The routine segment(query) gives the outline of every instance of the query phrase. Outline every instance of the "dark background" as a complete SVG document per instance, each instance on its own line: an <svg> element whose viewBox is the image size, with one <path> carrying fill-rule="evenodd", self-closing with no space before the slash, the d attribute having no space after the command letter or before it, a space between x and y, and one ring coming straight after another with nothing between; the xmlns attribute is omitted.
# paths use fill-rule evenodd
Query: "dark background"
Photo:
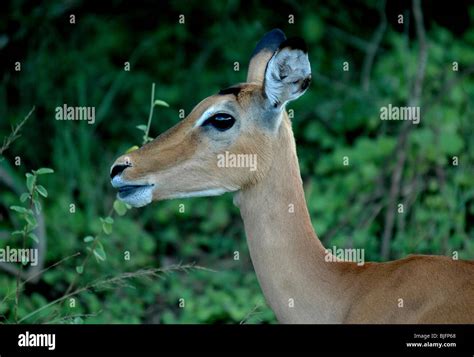
<svg viewBox="0 0 474 357"><path fill-rule="evenodd" d="M269 30L278 26L289 36L301 36L307 41L314 80L306 94L287 108L295 110L293 122L308 205L316 232L326 246L365 248L365 260L385 261L413 254L457 254L464 259L474 258L474 142L473 138L474 88L474 3L467 1L421 1L426 41L419 39L411 1L361 1L228 1L6 1L0 17L0 140L36 106L21 130L21 136L4 150L0 164L0 246L21 246L22 241L10 233L23 225L21 218L8 207L21 204L18 195L25 190L25 173L43 166L53 168L56 173L39 177L50 196L42 200L45 233L38 229L41 241L47 238L44 267L81 252L40 274L33 283L25 283L16 303L17 278L2 265L0 272L0 322L120 323L204 323L275 322L273 314L266 306L251 265L239 212L232 204L232 195L162 202L119 215L112 208L116 196L107 177L113 160L132 146L142 144L142 134L135 126L147 123L152 82L156 83L155 98L169 102L170 108L156 106L150 133L154 137L179 121L180 108L187 114L200 100L232 84L244 81L249 57L257 41ZM421 124L379 120L380 107L390 104L403 106L414 101L421 106ZM71 106L95 106L96 123L55 120L55 108L66 103ZM90 235L101 241L94 249L82 239ZM424 51L427 61L420 81L420 54ZM104 229L103 219L111 215L115 221ZM193 262L212 271L185 267ZM131 71L123 71L126 60L131 63ZM81 274L75 271L89 257ZM350 159L350 166L342 165L345 155ZM404 24L397 23L399 13L404 15ZM178 24L180 14L185 15L185 24ZM21 62L21 71L14 71L16 61ZM70 15L74 13L76 24L69 24ZM288 24L288 15L294 15L294 24ZM343 71L343 62L349 62L349 71ZM152 270L159 267L170 270L165 273ZM404 205L403 214L396 211L400 203ZM459 71L453 71L453 61L459 64ZM124 251L130 252L130 260L124 260ZM234 251L240 252L240 260L234 260ZM234 62L239 62L240 70L234 72ZM15 166L15 157L20 157L21 165Z"/></svg>

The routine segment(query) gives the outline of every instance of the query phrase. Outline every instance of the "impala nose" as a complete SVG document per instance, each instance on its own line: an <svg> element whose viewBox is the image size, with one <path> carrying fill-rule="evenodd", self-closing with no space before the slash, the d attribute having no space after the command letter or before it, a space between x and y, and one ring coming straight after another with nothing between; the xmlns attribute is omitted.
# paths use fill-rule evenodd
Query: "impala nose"
<svg viewBox="0 0 474 357"><path fill-rule="evenodd" d="M130 167L130 165L120 164L118 164L113 166L110 175L111 179L112 179L116 176L120 174L128 167Z"/></svg>

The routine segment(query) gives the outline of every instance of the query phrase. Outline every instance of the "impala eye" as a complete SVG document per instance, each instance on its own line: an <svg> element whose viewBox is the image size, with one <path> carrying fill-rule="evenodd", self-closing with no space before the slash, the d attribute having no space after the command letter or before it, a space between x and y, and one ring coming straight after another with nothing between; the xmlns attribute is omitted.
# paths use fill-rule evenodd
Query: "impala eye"
<svg viewBox="0 0 474 357"><path fill-rule="evenodd" d="M225 131L229 129L233 126L235 122L235 118L232 116L228 114L223 113L219 113L210 117L206 120L203 122L202 126L211 126L220 131Z"/></svg>

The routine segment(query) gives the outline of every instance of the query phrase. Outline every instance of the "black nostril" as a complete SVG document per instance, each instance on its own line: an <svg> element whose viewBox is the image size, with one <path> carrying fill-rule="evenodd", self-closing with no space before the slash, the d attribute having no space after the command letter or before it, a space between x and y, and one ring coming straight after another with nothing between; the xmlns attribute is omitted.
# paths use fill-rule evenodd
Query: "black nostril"
<svg viewBox="0 0 474 357"><path fill-rule="evenodd" d="M110 176L112 179L117 175L123 172L126 168L130 166L131 165L126 165L118 164L120 165L115 165L112 169Z"/></svg>

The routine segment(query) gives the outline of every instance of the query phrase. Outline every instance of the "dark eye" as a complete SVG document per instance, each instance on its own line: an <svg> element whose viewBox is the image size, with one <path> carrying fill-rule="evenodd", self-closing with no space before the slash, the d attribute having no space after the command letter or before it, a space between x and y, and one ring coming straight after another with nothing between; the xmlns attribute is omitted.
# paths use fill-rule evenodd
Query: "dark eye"
<svg viewBox="0 0 474 357"><path fill-rule="evenodd" d="M201 126L211 126L220 131L225 131L229 129L233 126L235 122L235 118L232 116L228 114L223 113L219 113L210 117L206 120L204 122Z"/></svg>

